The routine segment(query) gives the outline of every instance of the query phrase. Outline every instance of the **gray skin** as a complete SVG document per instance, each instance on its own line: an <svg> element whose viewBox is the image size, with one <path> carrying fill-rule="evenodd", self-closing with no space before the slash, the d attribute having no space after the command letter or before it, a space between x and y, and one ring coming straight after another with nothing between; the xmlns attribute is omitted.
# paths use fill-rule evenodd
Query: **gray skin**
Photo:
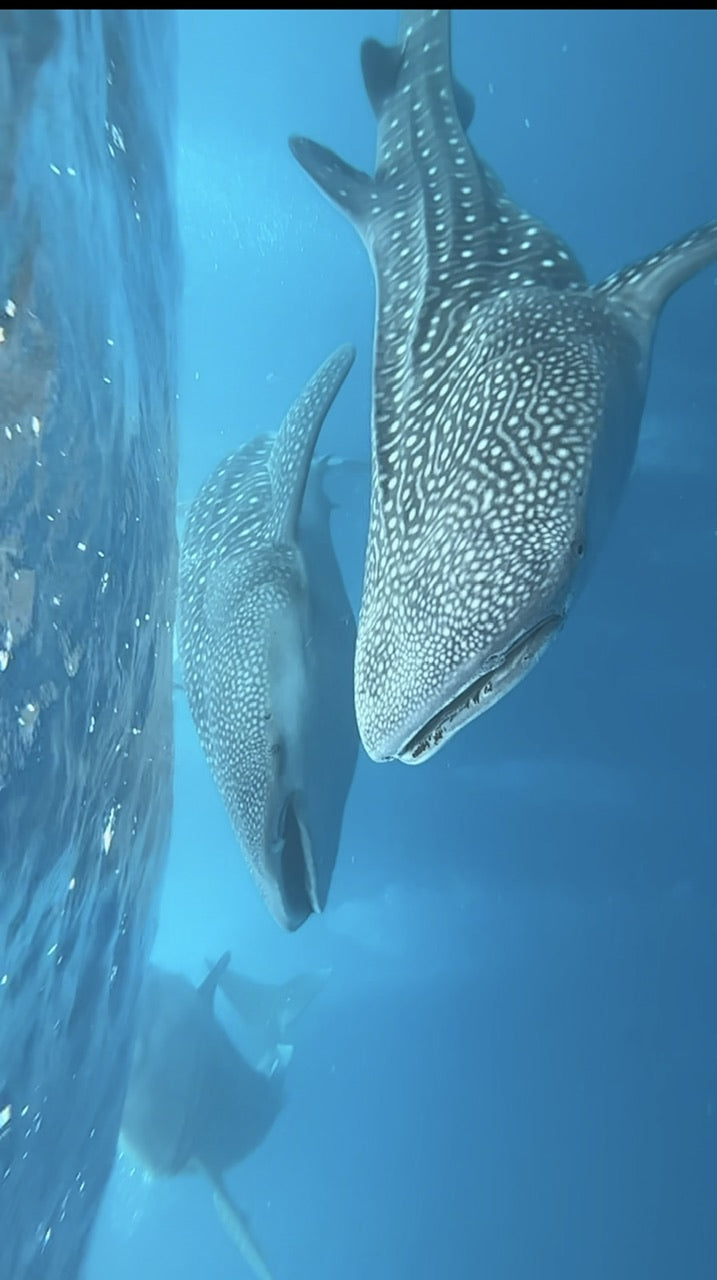
<svg viewBox="0 0 717 1280"><path fill-rule="evenodd" d="M198 989L180 975L150 966L142 991L131 1075L122 1122L123 1136L150 1172L167 1178L179 1174L196 1162L216 1177L248 1155L263 1140L282 1106L281 1077L269 1077L253 1069L236 1049L214 1015L214 994L229 956L221 959Z"/></svg>
<svg viewBox="0 0 717 1280"><path fill-rule="evenodd" d="M180 975L149 967L141 996L131 1072L122 1120L122 1141L151 1174L168 1178L186 1172L202 1172L212 1184L217 1210L226 1228L258 1280L271 1280L269 1270L252 1236L245 1216L226 1191L222 1175L260 1145L282 1106L282 1075L277 1072L269 1077L253 1069L243 1058L216 1019L213 1007L215 991L229 964L229 953L225 954L198 989Z"/></svg>
<svg viewBox="0 0 717 1280"><path fill-rule="evenodd" d="M369 755L376 760L425 761L471 719L492 706L523 678L561 627L589 560L611 521L632 465L645 396L653 335L663 303L677 287L717 257L717 222L592 287L564 242L515 204L466 139L473 102L451 77L450 10L404 11L395 48L368 39L362 46L362 70L379 129L375 177L353 169L330 151L304 138L291 138L291 151L324 193L349 216L364 240L373 264L377 291L372 427L372 489L370 522L355 660L355 702L359 733Z"/></svg>
<svg viewBox="0 0 717 1280"><path fill-rule="evenodd" d="M199 736L250 870L274 919L291 931L325 906L337 854L343 813L359 750L352 689L355 622L330 540L330 504L321 490L325 463L311 461L320 427L354 359L353 348L343 347L324 363L289 412L276 436L259 436L225 459L201 489L189 511L180 556L178 644L190 708Z"/></svg>

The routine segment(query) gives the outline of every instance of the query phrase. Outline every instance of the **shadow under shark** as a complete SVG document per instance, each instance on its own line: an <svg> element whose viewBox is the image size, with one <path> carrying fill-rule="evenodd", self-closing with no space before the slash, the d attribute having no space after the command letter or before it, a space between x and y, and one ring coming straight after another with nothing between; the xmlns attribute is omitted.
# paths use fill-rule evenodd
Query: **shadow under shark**
<svg viewBox="0 0 717 1280"><path fill-rule="evenodd" d="M291 1046L285 1042L289 1027L323 986L329 971L303 975L281 986L255 983L229 969L230 955L226 952L197 989L181 975L150 966L142 992L130 1080L122 1117L121 1138L123 1145L155 1176L172 1177L185 1172L203 1174L212 1186L216 1209L225 1228L258 1280L271 1280L271 1273L251 1232L247 1217L228 1193L223 1174L250 1154L265 1138L282 1106L284 1070L291 1056ZM214 997L219 986L235 1010L260 1039L263 1070L255 1069L242 1055L214 1014Z"/></svg>

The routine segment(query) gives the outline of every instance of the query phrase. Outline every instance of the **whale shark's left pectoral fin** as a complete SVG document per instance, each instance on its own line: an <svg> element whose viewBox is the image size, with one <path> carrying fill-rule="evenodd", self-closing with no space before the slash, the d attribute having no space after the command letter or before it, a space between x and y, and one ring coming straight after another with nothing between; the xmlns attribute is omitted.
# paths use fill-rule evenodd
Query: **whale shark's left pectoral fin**
<svg viewBox="0 0 717 1280"><path fill-rule="evenodd" d="M247 1216L228 1194L221 1178L213 1175L205 1169L205 1173L212 1185L215 1205L219 1217L230 1238L239 1250L257 1280L273 1280L273 1275L268 1266L258 1245L252 1235Z"/></svg>
<svg viewBox="0 0 717 1280"><path fill-rule="evenodd" d="M658 252L615 273L599 284L595 291L617 301L619 305L628 307L649 326L655 323L663 306L672 293L701 270L717 261L717 221L712 221L667 246Z"/></svg>

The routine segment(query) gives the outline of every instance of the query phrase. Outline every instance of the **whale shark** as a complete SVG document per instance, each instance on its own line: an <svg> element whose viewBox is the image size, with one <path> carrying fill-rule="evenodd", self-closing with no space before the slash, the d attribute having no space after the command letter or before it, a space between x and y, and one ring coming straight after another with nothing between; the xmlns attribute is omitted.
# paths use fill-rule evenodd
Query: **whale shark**
<svg viewBox="0 0 717 1280"><path fill-rule="evenodd" d="M646 390L654 330L663 305L676 288L717 257L717 223L711 223L591 287L570 248L544 224L516 204L467 140L473 100L452 78L449 10L403 10L397 46L366 40L360 49L364 83L378 123L376 175L358 171L326 148L301 136L289 139L293 154L317 185L352 220L367 248L374 270L377 296L373 378L371 510L355 656L355 706L361 740L370 758L416 764L427 760L457 732L517 686L558 632L616 509L634 459Z"/></svg>
<svg viewBox="0 0 717 1280"><path fill-rule="evenodd" d="M316 372L286 416L276 436L257 436L226 458L203 485L187 512L179 569L178 648L190 710L210 766L253 877L274 919L287 930L297 929L311 913L324 909L338 848L343 812L360 748L353 704L355 622L330 537L330 501L323 488L331 460L312 458L319 429L354 359L354 349L347 346L338 349Z"/></svg>
<svg viewBox="0 0 717 1280"><path fill-rule="evenodd" d="M290 1058L290 1046L276 1041L266 1059L271 1063L268 1071L257 1070L238 1049L214 1014L214 1000L218 985L245 1023L256 1028L268 1051L268 1036L272 1030L283 1035L325 983L327 972L303 975L282 986L256 983L229 968L230 954L224 954L197 989L184 976L150 965L140 997L134 1052L121 1126L121 1144L152 1176L171 1177L184 1172L203 1174L211 1184L219 1217L258 1280L271 1280L271 1272L253 1236L246 1216L225 1189L224 1174L260 1144L282 1107L284 1067Z"/></svg>

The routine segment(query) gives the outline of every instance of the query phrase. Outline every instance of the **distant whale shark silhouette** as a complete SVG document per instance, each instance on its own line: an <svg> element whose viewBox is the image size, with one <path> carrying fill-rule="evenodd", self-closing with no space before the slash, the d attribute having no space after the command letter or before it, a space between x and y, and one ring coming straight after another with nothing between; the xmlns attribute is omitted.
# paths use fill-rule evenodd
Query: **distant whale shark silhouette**
<svg viewBox="0 0 717 1280"><path fill-rule="evenodd" d="M632 465L646 390L653 335L662 306L676 288L717 257L717 222L591 287L565 242L514 203L466 138L473 101L451 78L450 10L404 10L395 48L367 39L361 49L363 78L379 126L375 177L355 170L333 153L304 138L291 138L292 152L316 183L353 221L371 255L377 288L373 402L371 515L355 659L355 701L359 732L368 754L375 760L425 761L464 725L496 703L530 670L563 623L586 564L610 522Z"/></svg>
<svg viewBox="0 0 717 1280"><path fill-rule="evenodd" d="M131 1074L122 1120L121 1141L152 1175L170 1177L186 1172L203 1173L212 1185L216 1208L225 1227L258 1280L271 1280L271 1273L255 1240L245 1215L226 1190L223 1174L260 1145L282 1106L283 1071L292 1051L285 1038L291 1025L326 982L328 971L306 974L282 986L255 983L229 969L230 955L226 952L197 989L181 975L150 966L142 992ZM214 1001L217 985L262 1040L265 1071L255 1069L245 1060L215 1016Z"/></svg>

